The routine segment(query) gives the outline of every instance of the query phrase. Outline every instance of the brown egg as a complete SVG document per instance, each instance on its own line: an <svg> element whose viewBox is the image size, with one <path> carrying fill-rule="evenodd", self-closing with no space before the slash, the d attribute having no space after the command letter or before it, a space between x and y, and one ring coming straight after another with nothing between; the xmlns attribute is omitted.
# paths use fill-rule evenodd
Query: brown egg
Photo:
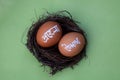
<svg viewBox="0 0 120 80"><path fill-rule="evenodd" d="M49 21L47 22L46 22L42 25L41 26L38 30L36 37L36 40L38 44L42 47L50 47L56 44L57 44L60 39L62 35L62 29L60 25L59 24L59 23L53 21Z"/></svg>
<svg viewBox="0 0 120 80"><path fill-rule="evenodd" d="M59 43L58 47L60 52L61 52L61 54L67 57L71 57L75 56L81 52L85 45L85 39L83 35L79 33L75 32L69 32L71 33L67 33L67 34L63 36Z"/></svg>

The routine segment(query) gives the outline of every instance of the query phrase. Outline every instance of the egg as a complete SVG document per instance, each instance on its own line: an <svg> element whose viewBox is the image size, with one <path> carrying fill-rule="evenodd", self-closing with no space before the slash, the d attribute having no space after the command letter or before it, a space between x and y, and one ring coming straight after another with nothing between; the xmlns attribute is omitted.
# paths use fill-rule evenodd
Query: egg
<svg viewBox="0 0 120 80"><path fill-rule="evenodd" d="M83 35L77 32L71 32L66 34L65 34L60 41L58 45L59 50L62 55L67 57L71 57L75 56L80 53L83 49L85 45L85 39Z"/></svg>
<svg viewBox="0 0 120 80"><path fill-rule="evenodd" d="M62 35L62 29L58 22L53 21L49 21L47 22L46 22L42 25L40 27L37 32L36 36L36 40L38 44L42 47L50 47L56 44L57 44L60 39Z"/></svg>

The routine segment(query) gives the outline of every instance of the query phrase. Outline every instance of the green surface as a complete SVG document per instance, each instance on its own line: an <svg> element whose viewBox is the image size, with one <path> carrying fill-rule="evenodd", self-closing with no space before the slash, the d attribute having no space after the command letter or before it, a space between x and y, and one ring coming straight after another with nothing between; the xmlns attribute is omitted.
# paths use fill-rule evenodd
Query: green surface
<svg viewBox="0 0 120 80"><path fill-rule="evenodd" d="M120 80L120 0L0 0L0 80ZM87 48L87 52L88 58L84 59L77 67L76 65L73 71L71 68L64 69L62 72L57 73L56 75L52 76L48 74L49 70L48 66L47 68L46 66L47 72L44 72L44 68L39 66L41 65L30 53L26 48L22 42L25 42L25 35L27 30L31 25L34 21L36 21L39 16L43 14L46 10L50 12L55 12L61 10L65 10L63 9L70 11L74 18L75 19L81 22L81 27L86 31L87 35L88 42L89 44Z"/></svg>

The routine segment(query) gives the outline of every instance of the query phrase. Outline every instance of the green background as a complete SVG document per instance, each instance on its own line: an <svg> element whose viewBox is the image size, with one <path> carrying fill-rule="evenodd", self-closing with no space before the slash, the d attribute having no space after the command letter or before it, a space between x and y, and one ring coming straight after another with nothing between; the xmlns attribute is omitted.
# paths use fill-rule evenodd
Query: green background
<svg viewBox="0 0 120 80"><path fill-rule="evenodd" d="M120 80L120 0L0 0L0 80ZM46 71L44 71L44 67L41 67L41 63L38 62L32 54L28 51L24 45L26 41L26 34L28 29L31 25L34 22L43 14L47 11L51 12L55 12L61 10L68 10L72 15L74 19L80 22L81 22L81 26L87 34L88 43L87 50L87 58L82 60L79 64L80 65L75 66L74 71L70 68L65 69L61 72L59 72L53 76L49 75L49 69L50 68L46 67Z"/></svg>

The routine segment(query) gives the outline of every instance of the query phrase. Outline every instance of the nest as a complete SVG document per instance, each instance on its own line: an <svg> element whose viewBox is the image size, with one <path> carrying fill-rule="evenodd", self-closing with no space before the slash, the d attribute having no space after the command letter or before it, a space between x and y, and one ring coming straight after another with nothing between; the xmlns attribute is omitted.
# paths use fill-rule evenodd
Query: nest
<svg viewBox="0 0 120 80"><path fill-rule="evenodd" d="M82 51L77 55L71 58L63 56L64 55L61 55L58 49L58 44L57 44L53 46L48 48L44 48L37 44L36 39L36 35L39 28L43 24L48 21L54 21L59 23L62 28L63 32L62 35L63 37L66 33L73 32L78 32L80 33L85 37L85 33L84 32L77 24L78 22L72 19L72 18L71 14L67 11L59 11L55 13L51 13L47 12L47 14L42 16L38 21L33 24L32 25L29 29L28 32L27 37L27 41L26 45L30 52L35 56L37 60L43 64L45 66L49 66L51 69L50 74L54 75L56 72L60 71L65 68L68 67L74 68L72 67L79 62L83 58L86 56L86 48L87 42L86 37L85 39L86 43Z"/></svg>

